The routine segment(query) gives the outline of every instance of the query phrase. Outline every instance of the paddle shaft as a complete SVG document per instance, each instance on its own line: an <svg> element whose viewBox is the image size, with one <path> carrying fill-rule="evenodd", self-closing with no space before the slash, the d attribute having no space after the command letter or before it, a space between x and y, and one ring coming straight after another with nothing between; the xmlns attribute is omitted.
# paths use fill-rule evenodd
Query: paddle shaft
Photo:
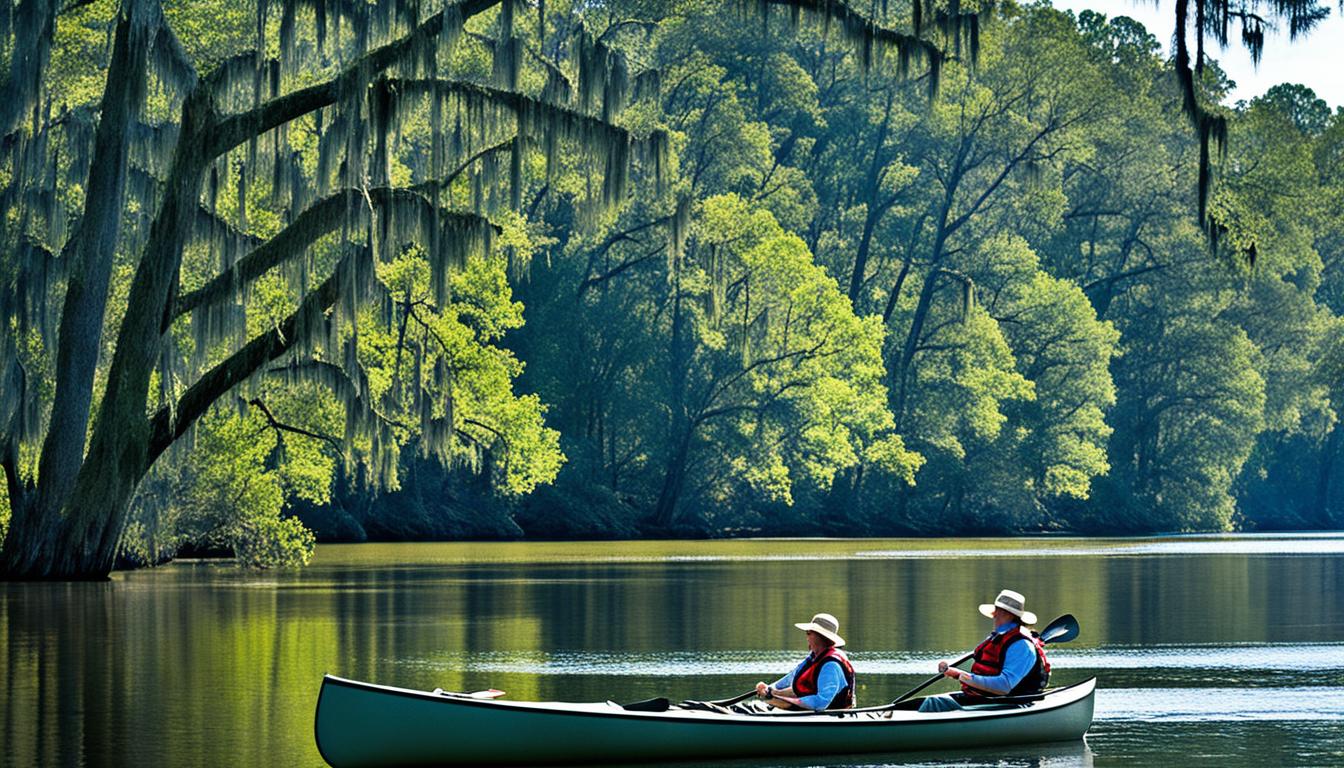
<svg viewBox="0 0 1344 768"><path fill-rule="evenodd" d="M737 696L729 699L707 702L710 703L723 706L735 704L747 699L758 695L756 690L754 689ZM793 704L798 705L800 701L788 697L776 696L773 698Z"/></svg>
<svg viewBox="0 0 1344 768"><path fill-rule="evenodd" d="M708 703L724 706L735 704L757 695L757 691L753 689L740 695L728 699L713 701Z"/></svg>
<svg viewBox="0 0 1344 768"><path fill-rule="evenodd" d="M915 694L921 691L937 682L946 675L940 672L918 686L905 693L890 703L893 705L899 703L911 697ZM969 653L956 661L949 664L949 667L954 667L972 658L973 653Z"/></svg>

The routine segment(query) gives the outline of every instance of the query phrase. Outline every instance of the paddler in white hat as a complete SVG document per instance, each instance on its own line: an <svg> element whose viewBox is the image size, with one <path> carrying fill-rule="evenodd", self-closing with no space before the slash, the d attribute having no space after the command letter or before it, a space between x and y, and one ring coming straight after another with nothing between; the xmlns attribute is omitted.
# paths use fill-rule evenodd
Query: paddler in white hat
<svg viewBox="0 0 1344 768"><path fill-rule="evenodd" d="M816 711L854 707L855 680L852 665L840 648L845 642L838 632L838 621L832 614L820 613L814 616L810 622L796 623L796 627L806 632L809 654L795 669L772 684L757 682L757 695L772 705L784 709L804 708Z"/></svg>
<svg viewBox="0 0 1344 768"><path fill-rule="evenodd" d="M1013 590L1003 589L992 603L979 605L980 613L993 621L994 630L973 652L973 666L969 672L950 666L947 661L940 661L938 668L940 673L961 683L962 689L960 693L926 697L921 704L920 712L947 711L986 702L990 696L1009 696L1032 695L1043 691L1048 684L1050 668L1043 641L1029 627L1037 622L1036 614L1026 610L1024 595Z"/></svg>

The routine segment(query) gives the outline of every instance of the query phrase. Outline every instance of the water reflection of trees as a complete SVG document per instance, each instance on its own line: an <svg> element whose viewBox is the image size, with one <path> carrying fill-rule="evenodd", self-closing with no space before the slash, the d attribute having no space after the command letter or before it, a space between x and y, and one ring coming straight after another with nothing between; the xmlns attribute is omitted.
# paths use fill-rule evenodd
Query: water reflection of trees
<svg viewBox="0 0 1344 768"><path fill-rule="evenodd" d="M0 601L4 753L24 764L320 764L311 739L312 713L322 672L424 689L502 687L515 699L634 699L649 695L695 696L730 695L756 682L725 674L688 679L578 674L491 673L470 668L462 659L489 653L524 655L543 663L550 654L692 652L705 655L804 649L803 639L792 624L822 610L836 613L862 675L864 654L952 652L972 646L987 629L975 606L1005 586L1021 590L1044 622L1064 611L1075 613L1084 628L1077 647L1336 641L1343 621L1341 557L1202 556L888 559L368 566L321 563L300 573L253 575L222 567L183 564L117 578L111 583L7 586ZM871 703L910 687L907 677L868 675L860 694ZM1143 685L1142 676L1117 673L1126 685Z"/></svg>

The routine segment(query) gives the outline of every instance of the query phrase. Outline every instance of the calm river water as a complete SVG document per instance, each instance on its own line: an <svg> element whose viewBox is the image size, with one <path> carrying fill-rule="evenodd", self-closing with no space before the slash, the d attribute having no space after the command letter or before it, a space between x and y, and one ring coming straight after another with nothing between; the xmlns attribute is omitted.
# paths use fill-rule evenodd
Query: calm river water
<svg viewBox="0 0 1344 768"><path fill-rule="evenodd" d="M1051 653L1059 683L1099 676L1096 721L1084 744L899 756L845 760L767 761L772 765L974 765L999 766L1148 765L1344 765L1344 535L1083 539L883 540L337 545L319 547L312 566L296 572L247 572L219 563L185 563L121 575L104 584L0 585L0 757L13 766L320 766L311 721L323 672L417 689L503 688L512 699L633 700L654 696L709 698L733 695L789 669L806 649L793 624L823 610L837 615L859 674L861 704L892 699L931 673L938 659L966 652L988 629L975 608L1005 586L1022 591L1043 622L1069 611L1082 623L1080 639Z"/></svg>

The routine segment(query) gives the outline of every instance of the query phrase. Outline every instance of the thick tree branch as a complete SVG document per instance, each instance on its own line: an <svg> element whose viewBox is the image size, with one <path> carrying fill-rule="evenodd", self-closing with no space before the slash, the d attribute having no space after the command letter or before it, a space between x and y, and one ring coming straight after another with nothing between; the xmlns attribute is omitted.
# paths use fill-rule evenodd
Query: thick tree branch
<svg viewBox="0 0 1344 768"><path fill-rule="evenodd" d="M252 138L318 109L331 105L351 89L361 87L373 77L405 59L441 32L445 21L443 10L429 18L404 37L369 51L349 64L333 79L271 99L251 110L222 118L211 133L204 150L208 157L216 157ZM464 21L496 5L501 0L465 0L454 6Z"/></svg>
<svg viewBox="0 0 1344 768"><path fill-rule="evenodd" d="M841 0L755 0L763 12L771 5L783 6L796 14L800 9L820 18L828 18L838 23L845 37L858 48L865 71L876 58L882 58L886 48L896 54L899 74L906 76L911 59L927 61L930 76L929 85L930 96L936 94L940 79L939 74L945 55L940 47L916 34L904 34L884 27L859 13Z"/></svg>
<svg viewBox="0 0 1344 768"><path fill-rule="evenodd" d="M151 418L147 465L152 465L155 459L199 419L211 405L235 386L248 378L262 366L286 353L296 341L299 318L324 311L334 305L338 297L342 273L351 268L351 256L346 255L328 278L305 298L298 310L269 331L260 335L206 373L186 391L173 407L163 406Z"/></svg>
<svg viewBox="0 0 1344 768"><path fill-rule="evenodd" d="M444 79L421 79L387 78L378 82L378 87L386 88L390 96L423 95L437 93L495 105L506 109L516 115L520 123L535 123L539 119L550 120L549 130L559 129L562 138L564 134L598 136L608 145L619 143L636 143L634 137L625 129L586 114L531 98L523 94L468 82ZM662 135L650 136L650 141L661 139Z"/></svg>
<svg viewBox="0 0 1344 768"><path fill-rule="evenodd" d="M370 205L383 209L395 204L411 204L430 214L431 203L419 193L407 189L380 187L366 190L341 190L309 206L292 222L273 237L260 245L230 268L209 281L203 287L180 296L173 317L178 317L200 306L219 301L232 294L234 287L255 280L268 271L299 255L316 240L338 229L347 218ZM448 211L436 211L443 220L454 219L491 226L488 221L473 214Z"/></svg>

